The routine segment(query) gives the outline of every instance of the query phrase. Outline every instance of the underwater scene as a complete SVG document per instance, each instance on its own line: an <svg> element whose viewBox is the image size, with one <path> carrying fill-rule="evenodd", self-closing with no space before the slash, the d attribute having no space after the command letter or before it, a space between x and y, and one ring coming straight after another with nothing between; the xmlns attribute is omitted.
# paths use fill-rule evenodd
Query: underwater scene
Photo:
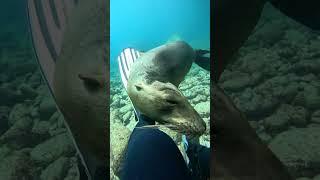
<svg viewBox="0 0 320 180"><path fill-rule="evenodd" d="M26 1L13 0L4 2L0 8L0 20L1 24L0 33L0 135L0 180L40 180L52 180L56 179L67 180L79 180L79 174L77 152L65 124L63 115L58 111L54 100L37 62L28 21Z"/></svg>
<svg viewBox="0 0 320 180"><path fill-rule="evenodd" d="M210 1L179 0L175 1L163 0L152 1L142 0L111 0L110 3L110 132L111 147L110 156L110 165L111 179L119 179L118 175L122 158L123 158L126 151L126 147L130 136L137 123L135 116L135 111L128 95L123 81L126 81L125 76L130 76L122 69L122 65L127 67L128 63L133 68L130 62L122 62L129 56L133 56L134 60L136 55L120 55L125 48L131 48L131 53L148 54L149 50L156 48L162 45L179 41L185 41L194 49L210 50ZM195 109L205 123L207 128L204 133L200 136L199 143L210 148L210 72L193 63L188 73L177 87L190 104L192 109ZM160 127L160 129L168 134L175 142L181 150L181 134L169 128L164 129ZM154 105L151 103L142 108L148 109L152 109ZM157 68L150 65L150 71ZM138 57L134 64L143 58ZM179 72L182 69L173 69L173 71ZM130 89L130 77L127 88ZM131 69L129 73L138 72ZM189 109L182 109L188 113ZM120 71L124 71L122 75ZM147 101L147 95L145 100ZM157 103L161 104L161 101Z"/></svg>
<svg viewBox="0 0 320 180"><path fill-rule="evenodd" d="M222 75L220 85L231 98L238 108L247 115L251 127L255 129L258 135L262 140L282 162L286 166L290 173L295 179L304 180L315 180L320 178L320 76L320 37L318 32L313 32L306 27L294 21L281 13L268 3L265 7L258 24L252 34L237 54L234 62L230 64Z"/></svg>

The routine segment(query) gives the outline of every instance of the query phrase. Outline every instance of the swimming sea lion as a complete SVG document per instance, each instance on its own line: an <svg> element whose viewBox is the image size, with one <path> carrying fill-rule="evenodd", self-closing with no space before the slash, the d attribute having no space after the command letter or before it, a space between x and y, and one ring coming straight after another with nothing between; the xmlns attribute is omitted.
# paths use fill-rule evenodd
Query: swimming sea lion
<svg viewBox="0 0 320 180"><path fill-rule="evenodd" d="M185 134L198 135L203 134L206 128L205 123L183 95L177 88L190 69L193 62L195 62L198 57L196 51L186 43L182 41L178 41L160 46L145 53L132 65L128 80L128 94L134 105L141 113L154 120L162 124L169 124L173 128Z"/></svg>
<svg viewBox="0 0 320 180"><path fill-rule="evenodd" d="M33 44L39 65L54 99L55 99L58 107L64 116L66 122L65 124L73 137L77 151L81 160L79 164L81 179L103 179L107 176L109 169L106 165L108 160L107 156L108 144L108 115L109 75L106 71L109 65L107 44L109 36L109 1L99 0L87 0L75 1L71 0L59 1L38 1L28 0L28 18L32 35Z"/></svg>
<svg viewBox="0 0 320 180"><path fill-rule="evenodd" d="M54 72L53 91L55 98L60 110L63 114L72 133L76 143L88 168L89 172L92 177L97 173L97 168L103 167L103 177L107 178L107 172L110 169L106 167L108 160L108 154L109 120L108 122L109 112L108 108L109 102L109 74L105 72L109 64L107 41L109 26L107 14L109 3L104 0L82 0L74 10L74 14L70 18L65 34L61 52L56 62L56 67Z"/></svg>

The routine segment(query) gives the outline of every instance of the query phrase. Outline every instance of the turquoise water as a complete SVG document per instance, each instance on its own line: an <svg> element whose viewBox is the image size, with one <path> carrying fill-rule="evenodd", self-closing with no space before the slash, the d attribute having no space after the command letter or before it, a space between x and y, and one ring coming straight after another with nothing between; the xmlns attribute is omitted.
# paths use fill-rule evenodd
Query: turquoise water
<svg viewBox="0 0 320 180"><path fill-rule="evenodd" d="M210 0L174 0L176 1L168 0L110 0L110 62L111 78L114 78L118 71L118 66L116 60L116 58L123 49L127 47L132 47L142 51L146 51L155 47L161 45L171 39L181 39L187 42L195 48L202 48L209 49L210 45Z"/></svg>

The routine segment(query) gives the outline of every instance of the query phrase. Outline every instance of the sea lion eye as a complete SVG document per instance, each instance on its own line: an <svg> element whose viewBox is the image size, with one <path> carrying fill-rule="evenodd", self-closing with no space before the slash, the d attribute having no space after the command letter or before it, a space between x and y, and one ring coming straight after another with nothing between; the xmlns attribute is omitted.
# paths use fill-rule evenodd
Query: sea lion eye
<svg viewBox="0 0 320 180"><path fill-rule="evenodd" d="M174 106L178 104L178 102L174 100L171 100L167 99L166 102L169 103L169 104Z"/></svg>
<svg viewBox="0 0 320 180"><path fill-rule="evenodd" d="M167 99L167 103L173 104L176 105L178 104L178 102L173 100Z"/></svg>
<svg viewBox="0 0 320 180"><path fill-rule="evenodd" d="M135 85L135 87L137 91L141 91L142 90L142 86L140 85Z"/></svg>
<svg viewBox="0 0 320 180"><path fill-rule="evenodd" d="M80 74L77 76L83 81L84 85L88 90L93 91L97 90L102 86L101 82L98 82L100 81L92 77L87 76Z"/></svg>

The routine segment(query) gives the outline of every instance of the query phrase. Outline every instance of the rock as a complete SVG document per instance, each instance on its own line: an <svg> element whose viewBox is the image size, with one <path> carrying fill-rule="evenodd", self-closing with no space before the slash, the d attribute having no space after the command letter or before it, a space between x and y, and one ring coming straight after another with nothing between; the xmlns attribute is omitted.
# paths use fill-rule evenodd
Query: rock
<svg viewBox="0 0 320 180"><path fill-rule="evenodd" d="M258 122L254 121L249 121L249 123L252 128L256 130L257 128L258 130Z"/></svg>
<svg viewBox="0 0 320 180"><path fill-rule="evenodd" d="M42 78L40 72L36 71L34 71L36 72L32 74L32 75L28 80L28 84L32 85L31 86L31 87L35 87L39 86L42 80Z"/></svg>
<svg viewBox="0 0 320 180"><path fill-rule="evenodd" d="M46 121L39 121L35 123L31 131L32 133L42 135L47 135L49 134L49 130L51 125L50 122Z"/></svg>
<svg viewBox="0 0 320 180"><path fill-rule="evenodd" d="M305 127L307 123L307 112L305 108L300 106L292 106L287 104L283 104L278 110L277 112L278 114L283 113L281 114L286 114L288 119L289 119L290 124L295 126L298 127Z"/></svg>
<svg viewBox="0 0 320 180"><path fill-rule="evenodd" d="M199 142L202 146L206 146L206 147L210 148L210 136L208 135L204 135L199 138Z"/></svg>
<svg viewBox="0 0 320 180"><path fill-rule="evenodd" d="M10 106L22 101L24 99L22 94L19 92L13 89L7 85L6 84L2 84L1 86L0 84L0 94L1 100L0 105L3 106Z"/></svg>
<svg viewBox="0 0 320 180"><path fill-rule="evenodd" d="M263 133L259 133L258 135L261 140L265 143L268 144L272 139L272 137L268 134L265 132L261 132Z"/></svg>
<svg viewBox="0 0 320 180"><path fill-rule="evenodd" d="M2 135L9 127L8 122L9 114L10 110L9 107L4 106L0 106L0 135Z"/></svg>
<svg viewBox="0 0 320 180"><path fill-rule="evenodd" d="M130 131L134 131L133 130L138 122L139 121L133 120L129 121L129 124L126 125L126 126ZM132 117L133 119L135 118L133 117Z"/></svg>
<svg viewBox="0 0 320 180"><path fill-rule="evenodd" d="M251 79L248 74L244 73L237 72L236 75L233 76L233 78L229 79L224 82L223 81L222 87L227 91L232 91L230 92L238 91L244 89L244 87L248 87L250 85L251 81Z"/></svg>
<svg viewBox="0 0 320 180"><path fill-rule="evenodd" d="M65 176L64 180L80 180L80 175L78 167L77 159L78 158L74 157L70 159L70 166L71 166L68 171L66 177Z"/></svg>
<svg viewBox="0 0 320 180"><path fill-rule="evenodd" d="M119 112L122 114L124 114L128 112L128 111L132 111L133 109L132 105L130 104L128 104L126 105L121 108L120 108Z"/></svg>
<svg viewBox="0 0 320 180"><path fill-rule="evenodd" d="M201 117L208 117L210 113L210 102L202 102L198 104L194 107L196 111L200 114Z"/></svg>
<svg viewBox="0 0 320 180"><path fill-rule="evenodd" d="M286 103L287 102L291 102L296 95L297 95L299 88L299 84L294 82L290 84L283 89L282 90L280 94L280 97L283 97Z"/></svg>
<svg viewBox="0 0 320 180"><path fill-rule="evenodd" d="M0 178L4 180L12 180L29 179L33 179L34 169L32 168L35 168L32 162L26 153L22 151L17 151L13 152L8 156L0 160Z"/></svg>
<svg viewBox="0 0 320 180"><path fill-rule="evenodd" d="M312 123L316 123L320 124L320 110L316 111L311 115L311 121Z"/></svg>
<svg viewBox="0 0 320 180"><path fill-rule="evenodd" d="M30 114L33 119L39 118L39 114L38 109L37 107L33 107L31 110Z"/></svg>
<svg viewBox="0 0 320 180"><path fill-rule="evenodd" d="M315 175L320 173L320 131L320 127L309 127L307 128L302 128L292 129L288 131L282 133L278 135L270 142L269 147L276 155L288 168L291 174L295 177L311 177Z"/></svg>
<svg viewBox="0 0 320 180"><path fill-rule="evenodd" d="M299 62L293 65L292 71L293 71L297 74L302 75L306 75L304 74L311 73L318 74L319 72L320 67L320 63L314 60L315 59L309 59L311 60L304 59L303 61L299 61Z"/></svg>
<svg viewBox="0 0 320 180"><path fill-rule="evenodd" d="M41 103L39 107L39 111L41 120L48 120L54 112L56 112L57 108L56 110L56 105L52 97L48 96L50 97L47 97L43 98Z"/></svg>
<svg viewBox="0 0 320 180"><path fill-rule="evenodd" d="M60 157L60 158L56 160L51 164L41 173L40 178L42 180L60 180L64 178L65 177L68 170L69 162L69 158L65 157Z"/></svg>
<svg viewBox="0 0 320 180"><path fill-rule="evenodd" d="M49 120L49 122L51 122L50 128L49 129L49 133L51 136L55 136L59 134L67 132L67 130L65 124L65 120L63 116L60 112L57 111L57 112L53 114Z"/></svg>
<svg viewBox="0 0 320 180"><path fill-rule="evenodd" d="M9 143L17 148L20 148L26 146L30 143L31 134L30 132L33 122L32 124L32 119L28 117L26 117L17 121L0 137L0 141L3 142L9 142Z"/></svg>
<svg viewBox="0 0 320 180"><path fill-rule="evenodd" d="M28 85L24 83L25 84L20 85L19 90L20 90L22 95L27 99L31 99L35 98L38 94L37 91L36 91L31 87Z"/></svg>
<svg viewBox="0 0 320 180"><path fill-rule="evenodd" d="M263 118L275 109L279 103L278 100L269 93L264 94L258 93L254 90L250 88L247 88L238 96L234 98L234 102L239 109L247 114L247 116L254 118Z"/></svg>
<svg viewBox="0 0 320 180"><path fill-rule="evenodd" d="M308 117L306 109L304 107L298 106L300 107L293 107L293 109L292 113L289 114L290 118L290 123L296 126L297 127L305 127L307 123L307 115Z"/></svg>
<svg viewBox="0 0 320 180"><path fill-rule="evenodd" d="M303 107L299 106L295 107L287 104L284 104L280 106L280 107L276 112L276 113L265 119L264 124L266 128L266 130L274 134L278 133L286 129L289 125L293 125L297 127L305 127L307 124L307 112Z"/></svg>
<svg viewBox="0 0 320 180"><path fill-rule="evenodd" d="M267 131L273 135L274 135L287 129L289 124L289 118L287 114L283 113L277 113L270 116L265 119L264 120L264 124L266 131Z"/></svg>
<svg viewBox="0 0 320 180"><path fill-rule="evenodd" d="M1 146L0 147L0 158L1 160L5 158L6 156L12 152L12 150L5 144Z"/></svg>
<svg viewBox="0 0 320 180"><path fill-rule="evenodd" d="M33 148L30 154L32 160L39 164L47 164L52 162L58 158L63 155L68 156L72 154L75 150L72 142L68 134L67 133L63 133L53 137L42 143Z"/></svg>
<svg viewBox="0 0 320 180"><path fill-rule="evenodd" d="M110 136L110 148L111 146L110 153L110 166L115 174L118 175L121 164L122 159L126 150L126 148L131 132L127 128L122 125L118 123L111 123L110 131L111 129Z"/></svg>
<svg viewBox="0 0 320 180"><path fill-rule="evenodd" d="M122 99L120 99L120 106L124 106L127 105L127 101L126 101Z"/></svg>
<svg viewBox="0 0 320 180"><path fill-rule="evenodd" d="M131 111L127 111L129 112L125 112L127 113L123 115L123 122L125 126L128 124L129 124L132 113Z"/></svg>
<svg viewBox="0 0 320 180"><path fill-rule="evenodd" d="M316 175L314 178L313 176L313 180L320 180L320 174Z"/></svg>
<svg viewBox="0 0 320 180"><path fill-rule="evenodd" d="M320 108L320 96L318 91L316 87L312 86L307 86L305 89L304 93L305 99L305 103L306 107L312 109L316 109Z"/></svg>
<svg viewBox="0 0 320 180"><path fill-rule="evenodd" d="M9 125L12 125L17 121L21 119L26 118L26 116L28 116L30 112L30 106L29 106L25 104L16 104L11 111L9 117Z"/></svg>
<svg viewBox="0 0 320 180"><path fill-rule="evenodd" d="M49 118L49 122L52 123L57 123L58 119L61 117L59 116L62 116L59 111L57 111Z"/></svg>
<svg viewBox="0 0 320 180"><path fill-rule="evenodd" d="M313 110L320 108L320 96L316 87L309 85L303 85L301 86L306 86L303 92L298 93L294 100L294 104L305 106L307 108Z"/></svg>

